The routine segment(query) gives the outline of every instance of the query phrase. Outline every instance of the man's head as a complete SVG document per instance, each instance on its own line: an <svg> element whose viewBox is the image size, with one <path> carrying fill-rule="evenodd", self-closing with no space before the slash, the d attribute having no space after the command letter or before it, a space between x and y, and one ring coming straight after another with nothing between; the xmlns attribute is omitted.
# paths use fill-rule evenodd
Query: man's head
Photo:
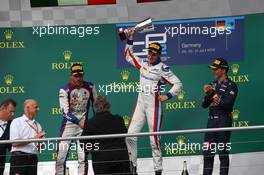
<svg viewBox="0 0 264 175"><path fill-rule="evenodd" d="M158 43L151 43L148 48L148 58L147 56L148 60L148 63L152 64L156 62L160 59L161 51L162 53L162 48L160 44Z"/></svg>
<svg viewBox="0 0 264 175"><path fill-rule="evenodd" d="M32 99L27 99L26 101L25 99L24 106L24 112L27 117L32 120L34 117L35 119L35 117L40 110L40 109L36 100Z"/></svg>
<svg viewBox="0 0 264 175"><path fill-rule="evenodd" d="M74 64L73 64L71 68L71 81L73 84L77 86L81 86L83 83L84 70L82 65L78 63Z"/></svg>
<svg viewBox="0 0 264 175"><path fill-rule="evenodd" d="M2 114L0 119L6 121L11 120L14 115L16 111L16 103L15 101L11 99L8 99L4 101L0 104L0 108L1 114Z"/></svg>
<svg viewBox="0 0 264 175"><path fill-rule="evenodd" d="M214 75L217 80L221 79L222 77L226 77L229 69L229 66L226 60L221 58L216 58L214 62L212 62L214 63L210 65L207 67L211 68Z"/></svg>
<svg viewBox="0 0 264 175"><path fill-rule="evenodd" d="M95 113L106 112L110 112L111 105L110 104L108 101L106 96L98 96L95 100L93 107L94 107L94 111Z"/></svg>

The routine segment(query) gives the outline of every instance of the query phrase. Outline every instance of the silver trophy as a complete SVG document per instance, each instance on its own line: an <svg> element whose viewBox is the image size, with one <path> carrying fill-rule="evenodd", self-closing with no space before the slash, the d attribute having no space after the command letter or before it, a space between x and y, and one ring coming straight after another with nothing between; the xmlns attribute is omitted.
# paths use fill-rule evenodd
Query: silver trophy
<svg viewBox="0 0 264 175"><path fill-rule="evenodd" d="M151 19L150 17L140 22L139 22L135 27L131 28L135 30L135 32L140 33L145 33L154 31L154 26L152 21L152 17ZM122 41L127 39L128 29L120 28L119 29L119 36Z"/></svg>

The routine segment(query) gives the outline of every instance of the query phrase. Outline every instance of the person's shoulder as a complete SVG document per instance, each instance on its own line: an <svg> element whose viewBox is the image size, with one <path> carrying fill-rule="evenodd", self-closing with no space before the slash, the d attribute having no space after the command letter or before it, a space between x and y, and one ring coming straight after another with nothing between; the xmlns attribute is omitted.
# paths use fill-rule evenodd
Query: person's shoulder
<svg viewBox="0 0 264 175"><path fill-rule="evenodd" d="M117 121L123 123L124 120L123 117L122 117L118 114L112 114L113 118Z"/></svg>
<svg viewBox="0 0 264 175"><path fill-rule="evenodd" d="M209 83L207 84L215 85L219 82L216 80L214 80Z"/></svg>
<svg viewBox="0 0 264 175"><path fill-rule="evenodd" d="M64 84L63 87L62 85L60 89L66 91L68 91L69 90L71 85L69 84L71 83L66 83L68 84Z"/></svg>
<svg viewBox="0 0 264 175"><path fill-rule="evenodd" d="M237 84L235 82L230 79L228 79L228 86L232 88L237 88Z"/></svg>
<svg viewBox="0 0 264 175"><path fill-rule="evenodd" d="M14 119L11 121L11 125L13 125L21 122L24 118L24 116L19 116L21 117L18 117Z"/></svg>
<svg viewBox="0 0 264 175"><path fill-rule="evenodd" d="M169 72L170 72L170 67L163 62L162 61L156 66L159 66L161 72L166 72L164 73Z"/></svg>
<svg viewBox="0 0 264 175"><path fill-rule="evenodd" d="M89 81L84 81L84 87L87 88L92 89L94 87L94 83L93 83Z"/></svg>

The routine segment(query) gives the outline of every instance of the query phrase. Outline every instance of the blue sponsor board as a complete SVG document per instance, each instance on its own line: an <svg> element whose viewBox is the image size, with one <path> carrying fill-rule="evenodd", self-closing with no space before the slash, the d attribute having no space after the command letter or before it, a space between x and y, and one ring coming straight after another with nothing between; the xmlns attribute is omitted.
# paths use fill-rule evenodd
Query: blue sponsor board
<svg viewBox="0 0 264 175"><path fill-rule="evenodd" d="M149 33L141 34L139 33L135 35L134 42L134 53L142 59L146 59L147 55L147 51L146 49L151 42L159 42L163 48L161 59L168 65L204 64L211 63L214 58L221 57L226 59L229 61L240 61L244 59L244 16L240 16L238 17L216 18L186 20L166 21L154 22L155 31ZM129 67L130 65L125 61L124 54L124 48L127 41L121 41L119 38L118 32L120 28L124 29L136 25L132 23L128 23L124 24L116 24L117 48L117 66L120 68Z"/></svg>

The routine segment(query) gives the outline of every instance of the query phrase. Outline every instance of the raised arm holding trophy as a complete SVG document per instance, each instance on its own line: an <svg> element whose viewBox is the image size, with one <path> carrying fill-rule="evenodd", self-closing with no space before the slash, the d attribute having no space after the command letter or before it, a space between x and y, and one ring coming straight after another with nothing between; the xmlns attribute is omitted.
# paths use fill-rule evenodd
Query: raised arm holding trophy
<svg viewBox="0 0 264 175"><path fill-rule="evenodd" d="M150 17L138 23L136 26L129 29L125 29L121 28L119 30L119 36L122 41L127 39L128 33L129 35L129 30L133 30L138 33L145 33L149 32L154 31L154 26L152 21L152 17L151 19Z"/></svg>
<svg viewBox="0 0 264 175"><path fill-rule="evenodd" d="M140 58L133 53L133 40L135 32L140 32L153 31L154 27L151 18L150 18L138 24L132 28L126 29L120 32L120 38L124 40L124 38L128 38L127 43L125 49L125 60L135 67L140 71L140 89L144 89L138 93L138 98L137 103L133 114L130 120L128 128L128 133L139 133L147 120L149 131L152 132L160 131L162 123L162 102L167 100L178 94L182 88L182 84L176 75L172 72L168 66L161 62L160 58L162 51L162 47L158 42L151 43L147 49L148 50L147 61ZM152 150L153 161L154 165L155 175L161 175L163 167L162 166L162 150L160 140L160 136L150 136L150 142ZM133 174L137 174L137 137L130 137L126 139L131 162L131 167ZM160 90L167 83L171 85L171 89L167 93L162 95ZM147 91L146 89L152 89Z"/></svg>

